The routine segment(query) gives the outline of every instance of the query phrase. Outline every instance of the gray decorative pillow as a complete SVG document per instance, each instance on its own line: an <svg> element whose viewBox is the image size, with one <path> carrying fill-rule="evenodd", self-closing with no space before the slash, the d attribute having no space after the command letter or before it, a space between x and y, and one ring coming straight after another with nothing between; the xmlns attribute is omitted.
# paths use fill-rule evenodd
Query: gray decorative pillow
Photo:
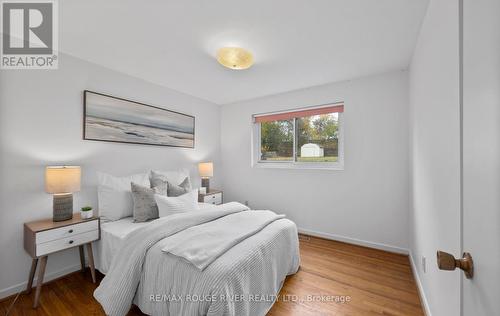
<svg viewBox="0 0 500 316"><path fill-rule="evenodd" d="M152 176L151 178L150 176L150 185L153 190L154 188L155 193L166 196L168 195L168 181L161 177Z"/></svg>
<svg viewBox="0 0 500 316"><path fill-rule="evenodd" d="M165 176L161 174L151 171L150 178L150 185L152 189L154 189L157 194L168 196L176 197L184 194L191 191L192 188L189 177L186 177L180 184L174 183Z"/></svg>
<svg viewBox="0 0 500 316"><path fill-rule="evenodd" d="M191 189L191 184L189 178L190 177L186 177L183 182L178 185L175 185L169 182L167 182L167 195L170 197L175 197L188 193Z"/></svg>
<svg viewBox="0 0 500 316"><path fill-rule="evenodd" d="M134 222L144 222L149 220L158 218L158 208L154 197L155 193L155 190L144 186L139 185L133 182L131 184L131 189L133 200L133 214Z"/></svg>

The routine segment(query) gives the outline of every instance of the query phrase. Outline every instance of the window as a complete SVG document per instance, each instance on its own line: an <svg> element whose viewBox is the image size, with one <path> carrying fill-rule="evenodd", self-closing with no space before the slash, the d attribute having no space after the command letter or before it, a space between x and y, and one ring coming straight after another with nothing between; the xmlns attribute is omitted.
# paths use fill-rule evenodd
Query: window
<svg viewBox="0 0 500 316"><path fill-rule="evenodd" d="M333 104L325 106L282 112L254 115L253 144L253 165L261 167L294 168L320 168L343 169L343 150L342 127L343 104Z"/></svg>

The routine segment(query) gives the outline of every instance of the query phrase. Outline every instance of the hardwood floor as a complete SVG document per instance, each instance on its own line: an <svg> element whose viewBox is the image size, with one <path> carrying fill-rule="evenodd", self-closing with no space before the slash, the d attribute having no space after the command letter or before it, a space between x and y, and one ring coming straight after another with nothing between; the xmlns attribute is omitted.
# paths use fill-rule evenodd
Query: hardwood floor
<svg viewBox="0 0 500 316"><path fill-rule="evenodd" d="M280 295L280 299L267 314L273 316L312 315L402 315L407 316L424 315L415 283L407 256L382 251L313 237L301 236L300 244L301 258L301 267L298 273L287 278ZM98 302L94 300L92 294L95 288L89 270L84 274L77 272L45 284L42 289L40 305L37 309L32 309L34 290L28 295L21 294L9 315L105 315ZM0 301L0 312L4 315L15 297ZM128 315L144 315L135 306ZM104 277L99 272L98 282Z"/></svg>
<svg viewBox="0 0 500 316"><path fill-rule="evenodd" d="M300 248L301 252L301 268L298 274L288 277L280 295L296 295L300 298L310 295L317 298L333 296L348 296L352 299L348 303L308 301L290 302L279 302L273 306L269 314L273 316L290 315L402 315L406 316L417 315L424 315L409 261L407 256L344 243L306 236L301 236Z"/></svg>

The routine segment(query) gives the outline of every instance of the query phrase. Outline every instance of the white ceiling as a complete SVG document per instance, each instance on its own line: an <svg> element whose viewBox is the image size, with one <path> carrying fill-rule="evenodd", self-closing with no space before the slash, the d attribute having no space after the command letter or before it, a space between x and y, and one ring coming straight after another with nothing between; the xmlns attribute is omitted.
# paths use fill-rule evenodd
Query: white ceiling
<svg viewBox="0 0 500 316"><path fill-rule="evenodd" d="M215 103L222 104L388 71L407 68L427 5L427 0L194 0L187 1L179 0L66 0L59 1L60 19L60 50L66 53ZM235 71L221 67L214 58L217 48L236 44L254 52L256 64L249 70Z"/></svg>

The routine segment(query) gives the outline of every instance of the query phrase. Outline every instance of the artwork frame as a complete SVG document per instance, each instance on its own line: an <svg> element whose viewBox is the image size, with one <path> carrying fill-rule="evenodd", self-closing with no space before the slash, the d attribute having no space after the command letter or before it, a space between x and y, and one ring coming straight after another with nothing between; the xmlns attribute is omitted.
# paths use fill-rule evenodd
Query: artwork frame
<svg viewBox="0 0 500 316"><path fill-rule="evenodd" d="M195 116L140 102L89 90L83 90L83 140L131 144L186 148L195 149L196 120ZM95 105L96 101L103 103L108 103L108 105ZM167 128L167 120L172 127ZM142 111L150 115L141 114ZM122 109L120 114L120 105ZM128 121L123 118L127 117Z"/></svg>

